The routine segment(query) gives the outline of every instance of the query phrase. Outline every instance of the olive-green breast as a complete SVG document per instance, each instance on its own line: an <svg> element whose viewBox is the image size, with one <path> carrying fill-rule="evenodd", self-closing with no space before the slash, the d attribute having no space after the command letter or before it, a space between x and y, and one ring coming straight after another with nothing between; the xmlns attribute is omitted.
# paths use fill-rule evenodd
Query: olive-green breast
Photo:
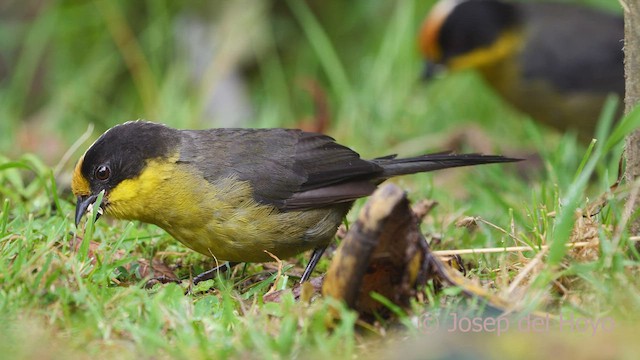
<svg viewBox="0 0 640 360"><path fill-rule="evenodd" d="M240 262L249 261L268 261L273 260L267 251L281 258L292 256L306 250L328 245L351 204L340 204L322 208L299 211L282 211L271 205L261 204L254 199L252 189L249 182L241 181L234 177L225 177L212 182L201 183L200 186L207 188L205 197L198 193L192 198L193 204L186 207L191 208L190 213L198 215L188 217L174 216L171 221L158 224L177 239L198 252L224 260ZM192 205L198 208L195 212Z"/></svg>

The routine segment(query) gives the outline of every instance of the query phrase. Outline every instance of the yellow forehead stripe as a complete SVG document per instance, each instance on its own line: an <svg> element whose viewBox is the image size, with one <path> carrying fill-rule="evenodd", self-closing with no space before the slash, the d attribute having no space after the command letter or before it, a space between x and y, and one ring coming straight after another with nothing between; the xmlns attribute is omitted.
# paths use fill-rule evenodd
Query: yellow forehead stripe
<svg viewBox="0 0 640 360"><path fill-rule="evenodd" d="M71 187L73 192L75 196L86 195L90 195L91 191L90 190L90 186L88 180L83 176L81 172L81 168L83 163L84 154L79 160L75 168L73 173Z"/></svg>
<svg viewBox="0 0 640 360"><path fill-rule="evenodd" d="M441 60L442 50L440 47L438 38L442 27L445 21L455 7L459 4L460 0L444 0L435 4L423 22L420 29L418 39L418 44L423 55L430 61L437 62Z"/></svg>
<svg viewBox="0 0 640 360"><path fill-rule="evenodd" d="M423 55L430 61L439 61L441 56L441 50L438 41L439 32L443 22L444 22L444 18L437 17L433 15L441 15L432 13L423 23L420 29L418 45Z"/></svg>

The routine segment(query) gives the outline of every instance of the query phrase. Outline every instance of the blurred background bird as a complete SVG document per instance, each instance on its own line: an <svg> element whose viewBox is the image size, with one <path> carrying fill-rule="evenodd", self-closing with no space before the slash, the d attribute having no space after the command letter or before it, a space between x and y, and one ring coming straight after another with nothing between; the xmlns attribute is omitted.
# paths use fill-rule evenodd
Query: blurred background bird
<svg viewBox="0 0 640 360"><path fill-rule="evenodd" d="M543 123L563 131L574 129L583 140L592 137L606 96L612 93L622 98L624 94L623 43L623 18L614 14L578 5L553 3L516 3L491 0L442 0L435 5L425 19L419 32L419 47L426 61L425 78L432 78L445 70L456 71L467 69L476 69L493 89L516 108Z"/></svg>

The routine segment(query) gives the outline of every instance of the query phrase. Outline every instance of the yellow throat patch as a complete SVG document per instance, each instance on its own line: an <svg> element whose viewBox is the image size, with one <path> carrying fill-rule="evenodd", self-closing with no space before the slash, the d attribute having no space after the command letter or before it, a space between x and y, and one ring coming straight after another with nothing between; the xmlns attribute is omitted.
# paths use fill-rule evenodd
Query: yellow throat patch
<svg viewBox="0 0 640 360"><path fill-rule="evenodd" d="M497 63L513 54L517 52L521 46L522 42L522 34L518 31L509 31L500 36L497 41L489 46L477 49L461 55L452 58L446 65L452 71L474 68L478 68Z"/></svg>

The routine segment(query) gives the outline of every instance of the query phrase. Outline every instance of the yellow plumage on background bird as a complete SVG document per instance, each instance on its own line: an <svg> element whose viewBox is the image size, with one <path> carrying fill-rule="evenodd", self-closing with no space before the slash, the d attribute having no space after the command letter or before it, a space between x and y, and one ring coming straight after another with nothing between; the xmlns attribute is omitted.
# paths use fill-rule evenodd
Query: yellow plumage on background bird
<svg viewBox="0 0 640 360"><path fill-rule="evenodd" d="M581 6L568 4L507 2L492 0L442 0L435 5L423 23L419 35L419 44L423 55L427 62L426 76L431 76L443 69L454 71L466 69L476 69L501 96L518 109L529 114L536 120L562 130L576 129L583 138L592 136L606 96L611 93L624 97L623 43L623 17Z"/></svg>
<svg viewBox="0 0 640 360"><path fill-rule="evenodd" d="M289 129L237 129L177 130L157 123L137 121L116 126L107 131L91 146L77 163L72 180L72 191L77 196L76 225L104 190L101 206L105 213L120 219L137 220L159 226L185 245L200 253L233 263L273 261L267 251L281 258L289 257L310 249L315 250L301 280L308 278L355 199L371 194L379 183L394 176L461 166L516 161L511 158L473 154L460 155L440 153L402 159L390 156L369 160L361 159L357 153L324 135ZM197 277L194 282L210 278L213 270Z"/></svg>

